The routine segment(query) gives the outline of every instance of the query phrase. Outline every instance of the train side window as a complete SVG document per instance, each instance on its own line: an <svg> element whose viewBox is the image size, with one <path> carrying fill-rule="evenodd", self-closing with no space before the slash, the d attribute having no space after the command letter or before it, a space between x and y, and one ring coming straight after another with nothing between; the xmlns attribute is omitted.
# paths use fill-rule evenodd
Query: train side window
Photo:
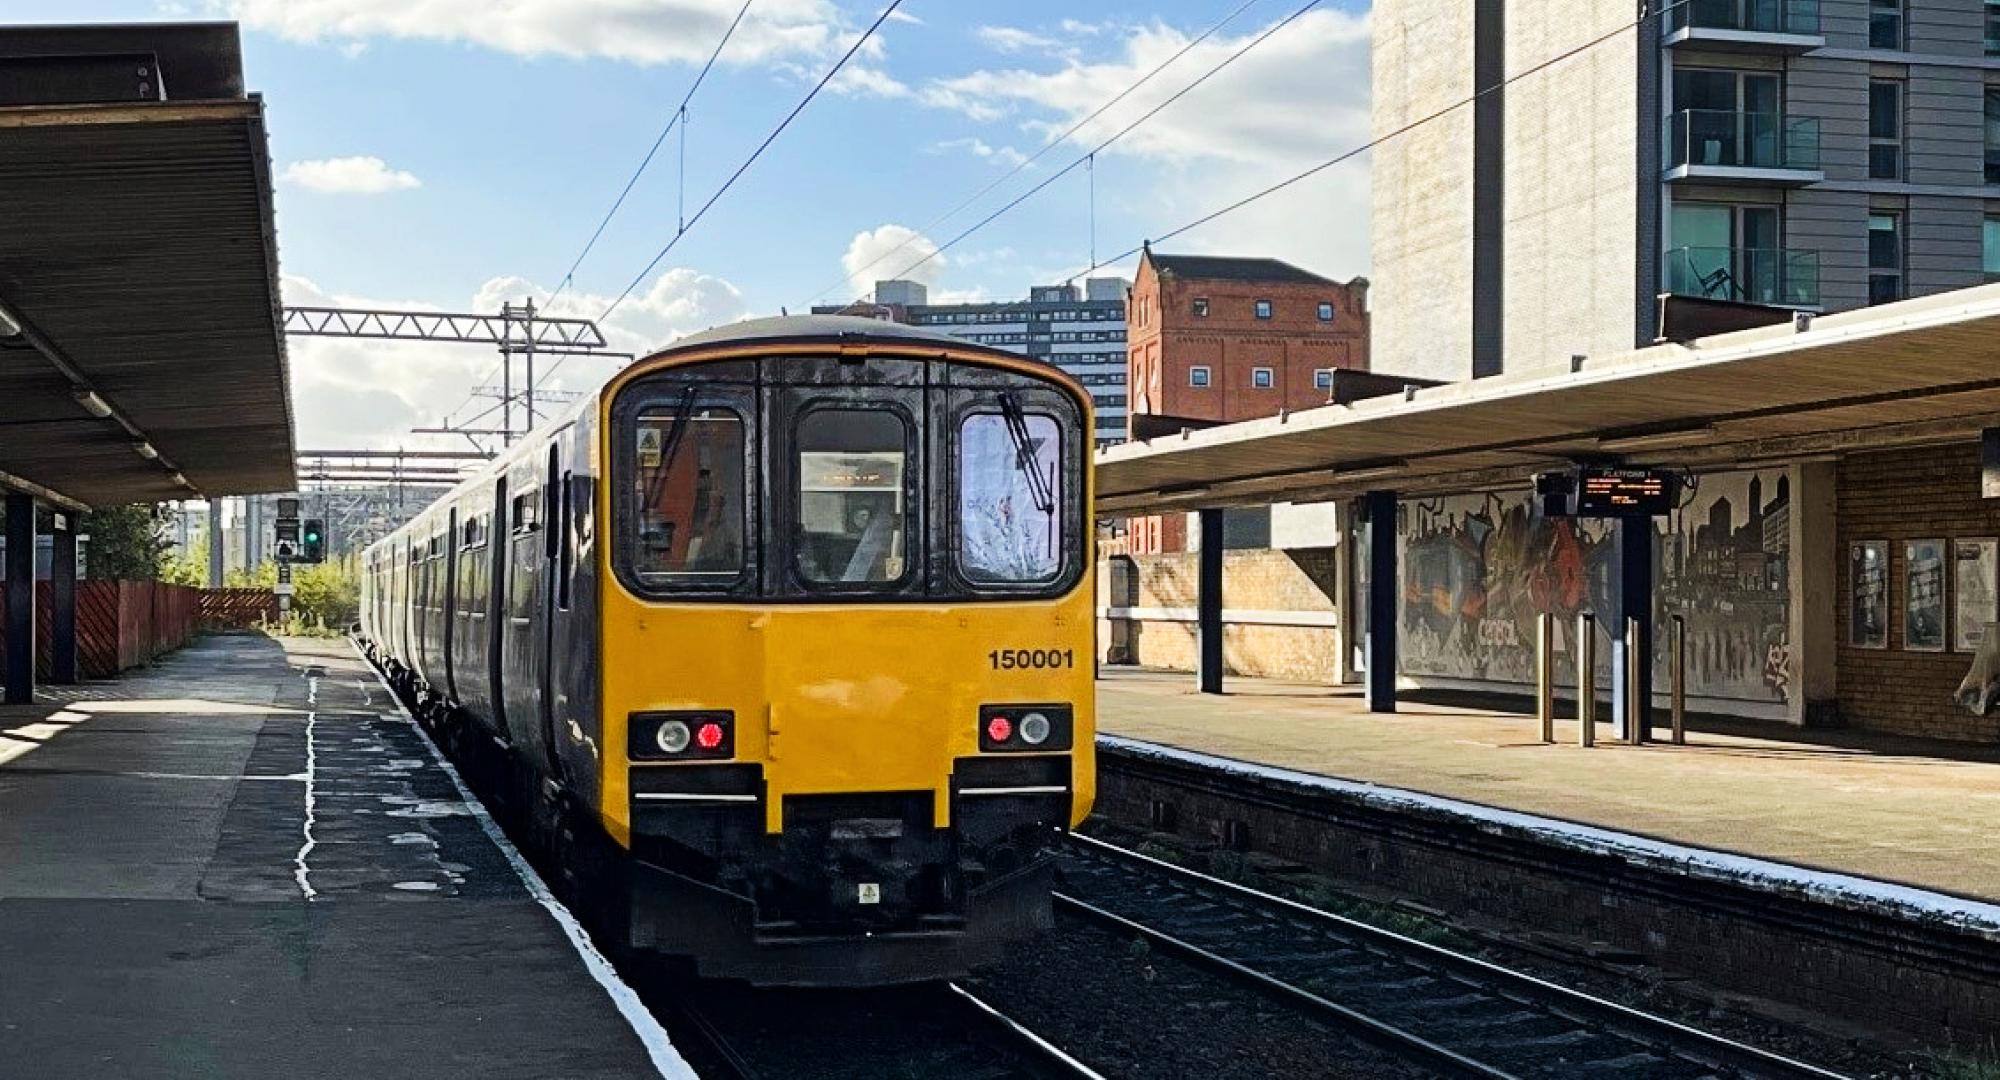
<svg viewBox="0 0 2000 1080"><path fill-rule="evenodd" d="M570 607L572 590L571 581L573 566L573 539L574 534L572 506L573 494L573 477L571 472L566 471L562 474L561 493L562 506L560 515L554 521L554 530L558 535L559 560L558 565L557 602L560 609L566 610Z"/></svg>
<svg viewBox="0 0 2000 1080"><path fill-rule="evenodd" d="M648 409L636 418L636 467L634 471L632 571L652 585L724 587L741 576L746 566L747 509L743 419L733 410L714 408L689 409Z"/></svg>
<svg viewBox="0 0 2000 1080"><path fill-rule="evenodd" d="M511 514L510 518L512 536L519 537L532 534L540 527L538 512L540 504L538 493L531 489L515 494L512 499Z"/></svg>
<svg viewBox="0 0 2000 1080"><path fill-rule="evenodd" d="M958 451L960 541L958 555L965 578L976 583L1043 583L1060 576L1065 546L1063 500L1063 443L1060 425L1052 416L1015 410L1011 414L983 411L966 414L961 424Z"/></svg>
<svg viewBox="0 0 2000 1080"><path fill-rule="evenodd" d="M796 425L798 508L794 551L799 573L807 582L846 585L895 583L908 575L905 478L908 425L901 416L885 409L823 408L806 413Z"/></svg>

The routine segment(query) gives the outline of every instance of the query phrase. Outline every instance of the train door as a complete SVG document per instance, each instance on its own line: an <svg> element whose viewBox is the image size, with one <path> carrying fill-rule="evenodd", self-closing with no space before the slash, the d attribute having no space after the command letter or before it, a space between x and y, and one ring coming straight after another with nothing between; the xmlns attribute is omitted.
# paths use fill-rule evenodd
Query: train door
<svg viewBox="0 0 2000 1080"><path fill-rule="evenodd" d="M459 509L453 506L447 513L441 545L443 558L441 580L437 583L440 600L439 641L444 684L447 697L454 702L460 701L455 680L454 663L458 601L458 576L459 550L458 537Z"/></svg>
<svg viewBox="0 0 2000 1080"><path fill-rule="evenodd" d="M553 570L553 630L550 655L553 756L565 781L587 800L596 798L596 768L579 740L599 737L597 600L594 573L595 511L593 478L589 474L590 446L597 433L587 416L580 419L558 442L562 449L559 474L562 493ZM580 739L565 735L570 731L580 732Z"/></svg>
<svg viewBox="0 0 2000 1080"><path fill-rule="evenodd" d="M494 729L503 733L508 730L506 704L505 631L510 611L507 603L512 526L509 511L507 478L503 476L496 481L492 514L489 519L489 539L486 553L489 560L490 581L486 593L486 656L491 717Z"/></svg>
<svg viewBox="0 0 2000 1080"><path fill-rule="evenodd" d="M544 747L551 752L556 744L554 736L555 680L553 660L557 613L557 602L563 576L559 565L560 553L565 547L567 496L562 478L563 444L569 432L565 430L557 433L549 445L542 485L545 527L543 531L544 586L541 599L541 624L543 631L538 640L540 654L537 659L540 680L538 690L538 721ZM551 753L544 759L553 763L555 756Z"/></svg>
<svg viewBox="0 0 2000 1080"><path fill-rule="evenodd" d="M510 476L508 553L507 557L505 654L507 736L529 760L545 761L541 723L547 626L544 593L546 578L545 498L541 488L541 469L530 463Z"/></svg>

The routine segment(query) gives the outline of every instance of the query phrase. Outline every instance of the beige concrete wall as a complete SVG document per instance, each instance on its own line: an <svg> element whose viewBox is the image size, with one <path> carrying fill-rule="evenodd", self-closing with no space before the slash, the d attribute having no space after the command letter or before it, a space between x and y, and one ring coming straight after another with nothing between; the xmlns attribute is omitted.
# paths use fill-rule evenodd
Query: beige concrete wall
<svg viewBox="0 0 2000 1080"><path fill-rule="evenodd" d="M1628 31L1541 72L1525 76L1505 89L1505 371L1567 370L1571 354L1602 356L1634 347L1637 305L1639 81L1638 35ZM1632 8L1593 0L1507 0L1507 72L1511 78L1632 21Z"/></svg>
<svg viewBox="0 0 2000 1080"><path fill-rule="evenodd" d="M1389 139L1372 151L1371 362L1375 371L1439 379L1464 379L1470 377L1473 177L1473 115L1464 107L1416 129ZM1473 4L1466 0L1378 0L1373 9L1373 134L1378 139L1473 93Z"/></svg>
<svg viewBox="0 0 2000 1080"><path fill-rule="evenodd" d="M1339 681L1341 638L1335 607L1338 548L1232 551L1224 556L1224 659L1227 673L1333 683ZM1193 671L1197 660L1196 628L1191 616L1196 605L1197 553L1184 553L1108 560L1100 569L1100 608L1135 609L1152 617L1099 619L1099 658L1108 663L1131 663L1150 668Z"/></svg>

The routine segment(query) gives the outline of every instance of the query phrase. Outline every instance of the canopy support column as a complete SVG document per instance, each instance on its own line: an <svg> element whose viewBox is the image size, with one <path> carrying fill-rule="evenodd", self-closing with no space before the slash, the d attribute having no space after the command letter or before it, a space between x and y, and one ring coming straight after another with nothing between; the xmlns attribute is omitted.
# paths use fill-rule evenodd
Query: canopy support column
<svg viewBox="0 0 2000 1080"><path fill-rule="evenodd" d="M35 500L30 494L8 491L4 501L5 514L4 533L6 538L4 603L6 635L4 682L4 703L11 704L33 704L36 671L35 558L36 553Z"/></svg>
<svg viewBox="0 0 2000 1080"><path fill-rule="evenodd" d="M78 682L76 623L77 517L57 511L53 516L50 591L51 617L50 684L70 685Z"/></svg>
<svg viewBox="0 0 2000 1080"><path fill-rule="evenodd" d="M1367 629L1365 641L1366 696L1369 712L1394 713L1397 708L1397 632L1398 628L1397 499L1393 491L1373 491L1363 497L1363 512L1366 519L1365 556L1368 568L1366 604L1367 610Z"/></svg>
<svg viewBox="0 0 2000 1080"><path fill-rule="evenodd" d="M1207 694L1221 694L1223 690L1223 564L1224 512L1220 509L1199 510L1199 546L1197 584L1198 691Z"/></svg>

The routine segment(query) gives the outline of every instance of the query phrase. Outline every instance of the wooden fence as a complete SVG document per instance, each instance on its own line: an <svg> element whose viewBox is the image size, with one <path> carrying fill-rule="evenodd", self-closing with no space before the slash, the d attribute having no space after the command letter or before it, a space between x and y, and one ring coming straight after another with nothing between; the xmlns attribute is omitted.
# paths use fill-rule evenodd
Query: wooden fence
<svg viewBox="0 0 2000 1080"><path fill-rule="evenodd" d="M278 620L277 598L269 588L235 588L230 589L200 590L199 622L203 629L246 629Z"/></svg>
<svg viewBox="0 0 2000 1080"><path fill-rule="evenodd" d="M108 678L186 644L196 634L202 589L151 582L113 581L80 581L76 583L76 622L78 674L85 678ZM37 583L37 663L39 678L47 679L51 667L53 606L50 583ZM4 621L0 621L0 645L5 645Z"/></svg>

